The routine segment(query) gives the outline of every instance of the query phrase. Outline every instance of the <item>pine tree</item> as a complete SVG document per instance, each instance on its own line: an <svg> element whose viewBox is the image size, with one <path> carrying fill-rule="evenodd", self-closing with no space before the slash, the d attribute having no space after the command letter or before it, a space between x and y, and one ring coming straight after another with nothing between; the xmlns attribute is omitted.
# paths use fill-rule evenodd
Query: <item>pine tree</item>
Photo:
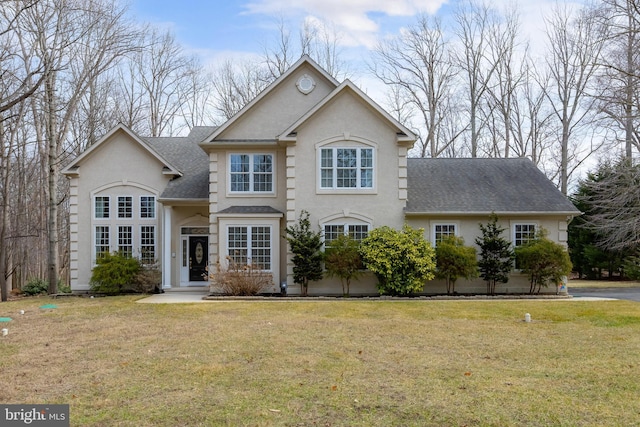
<svg viewBox="0 0 640 427"><path fill-rule="evenodd" d="M322 234L320 231L316 232L311 231L311 227L309 219L309 213L303 210L300 215L299 221L295 225L286 228L286 238L289 243L293 257L293 264L294 282L301 285L302 296L306 296L308 292L308 285L310 281L322 280L323 272L322 264L323 256L321 251L322 243Z"/></svg>
<svg viewBox="0 0 640 427"><path fill-rule="evenodd" d="M475 239L476 244L480 247L480 260L478 263L481 278L486 281L487 287L487 294L494 295L497 283L507 283L509 279L509 274L513 267L513 263L515 256L510 242L501 236L505 229L498 226L498 218L496 214L492 212L486 225L479 224L482 236Z"/></svg>

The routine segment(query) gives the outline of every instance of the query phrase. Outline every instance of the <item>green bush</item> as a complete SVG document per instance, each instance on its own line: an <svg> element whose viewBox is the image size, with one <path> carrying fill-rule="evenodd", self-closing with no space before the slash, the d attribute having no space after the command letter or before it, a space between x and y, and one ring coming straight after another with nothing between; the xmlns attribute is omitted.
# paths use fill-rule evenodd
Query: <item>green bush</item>
<svg viewBox="0 0 640 427"><path fill-rule="evenodd" d="M140 263L137 259L128 257L120 253L106 254L97 260L97 264L93 270L90 282L91 291L110 295L117 295L134 287L135 279L140 270Z"/></svg>
<svg viewBox="0 0 640 427"><path fill-rule="evenodd" d="M308 212L302 209L299 220L296 224L285 229L285 237L289 244L293 257L293 274L294 282L300 285L303 297L307 295L309 282L321 280L323 276L322 261L323 256L321 251L322 243L322 233L319 231L312 231Z"/></svg>
<svg viewBox="0 0 640 427"><path fill-rule="evenodd" d="M572 270L572 266L569 255L563 246L550 240L542 234L535 239L515 249L517 263L525 274L529 275L530 285L529 294L539 293L542 287L546 287L550 284L556 285L562 281L563 277L569 274Z"/></svg>
<svg viewBox="0 0 640 427"><path fill-rule="evenodd" d="M459 277L470 279L478 276L478 265L476 259L476 252L475 248L464 245L464 241L461 237L453 236L449 236L437 244L436 251L436 262L437 266L436 277L446 280L447 294L455 293L455 283Z"/></svg>
<svg viewBox="0 0 640 427"><path fill-rule="evenodd" d="M42 279L36 278L31 278L22 288L22 292L27 295L36 295L46 293L48 292L48 282Z"/></svg>
<svg viewBox="0 0 640 427"><path fill-rule="evenodd" d="M59 280L58 283L58 293L72 293L71 286L65 283L61 281L63 280Z"/></svg>
<svg viewBox="0 0 640 427"><path fill-rule="evenodd" d="M374 229L369 234L361 243L360 252L365 267L375 274L378 280L378 289L381 294L398 295L406 295L421 291L424 287L426 281L434 279L435 263L435 253L429 242L425 241L422 229L414 229L405 224L401 232L385 226Z"/></svg>
<svg viewBox="0 0 640 427"><path fill-rule="evenodd" d="M359 250L359 242L346 235L340 235L335 240L331 241L330 246L326 248L324 257L326 273L330 277L338 277L341 281L344 296L349 296L351 280L356 279L362 274L363 265Z"/></svg>

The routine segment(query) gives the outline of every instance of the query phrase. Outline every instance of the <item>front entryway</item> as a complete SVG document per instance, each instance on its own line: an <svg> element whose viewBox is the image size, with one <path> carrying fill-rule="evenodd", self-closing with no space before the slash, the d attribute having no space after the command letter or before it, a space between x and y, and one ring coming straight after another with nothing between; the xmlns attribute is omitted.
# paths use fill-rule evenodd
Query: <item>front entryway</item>
<svg viewBox="0 0 640 427"><path fill-rule="evenodd" d="M209 255L208 250L209 236L204 234L209 231L202 227L191 227L187 228L183 228L183 232L198 233L197 235L181 235L181 272L180 277L181 286L204 286L208 279L208 263Z"/></svg>

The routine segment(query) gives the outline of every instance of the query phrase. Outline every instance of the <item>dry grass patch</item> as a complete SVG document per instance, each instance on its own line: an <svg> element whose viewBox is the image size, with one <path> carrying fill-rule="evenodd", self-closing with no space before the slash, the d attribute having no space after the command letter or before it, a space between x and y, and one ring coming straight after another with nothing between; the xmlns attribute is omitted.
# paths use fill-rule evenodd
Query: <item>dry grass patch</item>
<svg viewBox="0 0 640 427"><path fill-rule="evenodd" d="M43 297L0 304L0 317L11 316L10 335L0 340L1 402L22 403L70 403L72 426L195 426L200 425L295 426L421 426L464 425L497 426L546 426L637 425L640 421L639 386L636 373L640 365L640 304L622 301L586 302L564 301L424 301L222 302L172 305L134 304L135 297L54 300L59 308L45 311L37 307L52 301ZM532 313L533 323L523 323L524 312Z"/></svg>

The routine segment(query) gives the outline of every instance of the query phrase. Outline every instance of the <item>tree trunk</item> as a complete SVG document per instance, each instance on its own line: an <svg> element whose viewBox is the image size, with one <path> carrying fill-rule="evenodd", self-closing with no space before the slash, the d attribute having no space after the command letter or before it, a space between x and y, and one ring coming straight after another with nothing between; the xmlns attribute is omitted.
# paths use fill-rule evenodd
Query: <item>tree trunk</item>
<svg viewBox="0 0 640 427"><path fill-rule="evenodd" d="M58 159L57 153L58 148L56 106L54 89L55 81L55 73L53 70L46 79L45 86L45 92L47 111L47 128L46 133L48 141L48 219L47 223L48 241L48 294L57 294L58 270L58 210L57 183L59 174Z"/></svg>

